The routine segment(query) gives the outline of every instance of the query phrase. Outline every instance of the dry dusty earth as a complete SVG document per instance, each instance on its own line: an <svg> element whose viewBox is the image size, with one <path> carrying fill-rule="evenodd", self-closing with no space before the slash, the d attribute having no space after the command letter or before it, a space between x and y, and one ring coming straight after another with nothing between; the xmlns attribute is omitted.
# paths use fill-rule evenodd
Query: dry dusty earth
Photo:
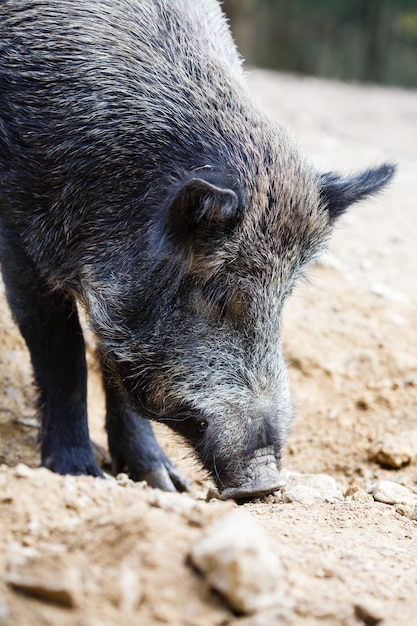
<svg viewBox="0 0 417 626"><path fill-rule="evenodd" d="M285 468L305 474L327 473L336 479L345 496L342 500L304 503L283 501L279 495L241 506L262 528L283 565L280 580L284 598L275 607L247 616L234 613L190 564L189 554L207 527L237 505L205 500L207 481L182 446L161 434L170 455L193 481L193 496L165 494L131 482L57 476L38 468L37 431L32 404L31 377L27 354L2 300L1 308L0 353L0 623L9 626L94 626L162 624L196 626L239 624L243 626L291 625L366 625L411 626L417 623L417 509L408 503L383 504L367 493L378 480L401 483L417 496L417 455L415 441L417 426L417 200L417 92L366 86L354 86L254 71L249 78L254 90L269 113L289 126L321 169L350 170L387 159L399 163L398 177L388 191L373 201L354 207L340 225L322 262L312 269L309 283L300 286L288 304L284 321L284 340L298 415L282 461ZM91 356L90 419L93 440L105 447L100 382ZM380 442L396 454L382 466L372 456ZM398 469L388 469L397 459Z"/></svg>

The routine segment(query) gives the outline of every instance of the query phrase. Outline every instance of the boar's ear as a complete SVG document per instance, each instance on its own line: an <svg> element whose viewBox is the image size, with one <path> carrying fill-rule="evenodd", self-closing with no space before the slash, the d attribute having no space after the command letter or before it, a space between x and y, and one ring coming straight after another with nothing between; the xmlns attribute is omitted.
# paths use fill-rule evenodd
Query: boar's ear
<svg viewBox="0 0 417 626"><path fill-rule="evenodd" d="M391 164L385 164L381 166L373 169L369 169L349 177L342 177L336 174L330 172L322 175L320 192L322 197L329 212L331 222L337 218L346 210L348 206L365 198L377 192L385 186L391 179L395 171L395 166Z"/></svg>
<svg viewBox="0 0 417 626"><path fill-rule="evenodd" d="M169 205L166 214L163 228L165 236L171 242L178 245L189 245L197 236L208 238L213 235L221 235L226 232L236 224L240 216L240 204L237 194L232 189L220 187L200 178L192 178L185 183L176 193Z"/></svg>

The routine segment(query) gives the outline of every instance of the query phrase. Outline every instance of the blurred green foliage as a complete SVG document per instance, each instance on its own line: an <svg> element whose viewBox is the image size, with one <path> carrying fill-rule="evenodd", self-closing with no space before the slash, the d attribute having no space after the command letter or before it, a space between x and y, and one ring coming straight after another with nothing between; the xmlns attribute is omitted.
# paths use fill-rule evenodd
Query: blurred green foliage
<svg viewBox="0 0 417 626"><path fill-rule="evenodd" d="M231 27L241 53L249 64L286 71L337 78L343 80L366 81L411 87L417 87L417 0L224 0L223 7L230 18Z"/></svg>

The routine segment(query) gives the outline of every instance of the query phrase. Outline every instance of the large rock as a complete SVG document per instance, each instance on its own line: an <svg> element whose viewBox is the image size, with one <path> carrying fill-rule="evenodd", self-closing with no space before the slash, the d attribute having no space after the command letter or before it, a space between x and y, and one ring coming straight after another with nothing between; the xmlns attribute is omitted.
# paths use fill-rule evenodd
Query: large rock
<svg viewBox="0 0 417 626"><path fill-rule="evenodd" d="M235 511L208 527L204 535L194 546L191 553L191 561L204 575L209 585L220 593L232 609L244 613L253 613L280 603L285 604L284 593L285 585L280 561L276 553L272 550L262 529L252 518L242 511Z"/></svg>

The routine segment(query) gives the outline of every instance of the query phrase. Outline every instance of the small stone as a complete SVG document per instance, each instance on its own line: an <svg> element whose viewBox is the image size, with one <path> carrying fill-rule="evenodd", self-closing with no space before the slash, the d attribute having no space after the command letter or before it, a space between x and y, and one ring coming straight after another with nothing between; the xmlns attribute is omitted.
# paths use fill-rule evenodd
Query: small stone
<svg viewBox="0 0 417 626"><path fill-rule="evenodd" d="M416 503L406 504L396 504L395 507L396 512L412 520L417 520L417 501Z"/></svg>
<svg viewBox="0 0 417 626"><path fill-rule="evenodd" d="M186 514L190 512L198 506L198 504L195 499L185 494L181 494L174 492L169 492L156 489L150 493L150 503L154 506L163 510Z"/></svg>
<svg viewBox="0 0 417 626"><path fill-rule="evenodd" d="M381 480L373 485L370 491L376 501L388 504L402 504L412 506L417 505L417 496L414 494L407 488L397 483L389 481Z"/></svg>
<svg viewBox="0 0 417 626"><path fill-rule="evenodd" d="M19 417L14 420L16 424L20 424L33 428L38 428L39 426L39 421L35 418L31 418Z"/></svg>
<svg viewBox="0 0 417 626"><path fill-rule="evenodd" d="M356 485L352 485L345 491L345 500L352 501L362 503L369 503L373 501L372 495L367 492Z"/></svg>
<svg viewBox="0 0 417 626"><path fill-rule="evenodd" d="M301 485L296 485L290 489L282 492L282 501L288 503L295 502L306 505L319 504L324 502L324 499L322 495L318 490L314 488Z"/></svg>
<svg viewBox="0 0 417 626"><path fill-rule="evenodd" d="M269 608L279 603L286 604L282 568L279 558L271 548L260 526L246 513L236 510L220 520L207 527L205 534L194 546L191 553L191 561L204 575L209 585L220 593L233 610L248 614Z"/></svg>
<svg viewBox="0 0 417 626"><path fill-rule="evenodd" d="M374 283L370 288L371 293L387 300L400 303L404 303L408 301L408 297L403 292L397 292L392 289L387 285L382 283Z"/></svg>
<svg viewBox="0 0 417 626"><path fill-rule="evenodd" d="M9 548L6 576L6 582L13 588L27 595L47 600L68 608L76 607L76 598L78 593L79 571L67 566L59 554L53 553L46 555L41 555L31 548L25 548L13 543Z"/></svg>
<svg viewBox="0 0 417 626"><path fill-rule="evenodd" d="M367 626L376 626L383 621L385 613L383 606L375 600L371 598L367 598L362 600L354 605L355 616L362 622Z"/></svg>
<svg viewBox="0 0 417 626"><path fill-rule="evenodd" d="M122 472L122 473L117 474L116 478L115 476L118 485L121 486L125 487L126 486L130 483L132 482L128 474Z"/></svg>
<svg viewBox="0 0 417 626"><path fill-rule="evenodd" d="M3 620L5 620L9 617L10 613L8 606L3 600L0 600L0 621Z"/></svg>
<svg viewBox="0 0 417 626"><path fill-rule="evenodd" d="M342 492L338 487L336 481L330 476L323 474L294 474L287 477L284 486L280 489L283 502L296 502L309 505L314 503L333 502L345 499Z"/></svg>
<svg viewBox="0 0 417 626"><path fill-rule="evenodd" d="M379 441L373 445L369 452L369 458L383 466L397 469L405 466L413 462L417 459L417 431L406 431L395 435L387 435L383 441Z"/></svg>
<svg viewBox="0 0 417 626"><path fill-rule="evenodd" d="M143 480L141 481L132 481L132 485L131 486L137 490L146 490L149 486L147 482Z"/></svg>
<svg viewBox="0 0 417 626"><path fill-rule="evenodd" d="M37 519L31 519L28 524L28 530L30 534L37 534L42 528L42 523Z"/></svg>
<svg viewBox="0 0 417 626"><path fill-rule="evenodd" d="M68 586L68 581L60 579L39 580L35 577L30 576L14 572L7 577L7 582L15 589L27 595L50 601L65 607L71 608L75 606L74 597Z"/></svg>
<svg viewBox="0 0 417 626"><path fill-rule="evenodd" d="M15 475L18 478L29 478L33 477L34 474L34 470L22 463L18 463L14 469Z"/></svg>

